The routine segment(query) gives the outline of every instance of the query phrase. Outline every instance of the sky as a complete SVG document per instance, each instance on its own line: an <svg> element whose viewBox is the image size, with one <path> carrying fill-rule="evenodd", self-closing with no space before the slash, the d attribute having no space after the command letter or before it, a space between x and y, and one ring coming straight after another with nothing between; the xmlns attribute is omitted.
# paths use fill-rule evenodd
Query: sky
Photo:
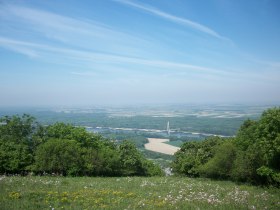
<svg viewBox="0 0 280 210"><path fill-rule="evenodd" d="M280 103L280 0L274 0L108 0L84 0L80 1L70 0L0 0L0 106L55 106L59 105L76 106L82 105L125 104L228 103L260 104Z"/></svg>

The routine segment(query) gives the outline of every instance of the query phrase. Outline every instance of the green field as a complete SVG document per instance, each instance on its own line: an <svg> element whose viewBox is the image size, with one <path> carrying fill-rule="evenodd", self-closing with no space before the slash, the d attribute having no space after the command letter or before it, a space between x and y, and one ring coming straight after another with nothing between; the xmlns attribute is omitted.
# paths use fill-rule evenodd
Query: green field
<svg viewBox="0 0 280 210"><path fill-rule="evenodd" d="M221 181L213 181L202 179L194 179L182 177L154 177L150 178L140 177L128 177L100 178L80 177L76 178L54 177L43 176L43 177L34 176L20 177L2 177L0 179L0 209L4 210L21 209L118 209L217 209L280 209L280 193L279 189L271 188L271 189L245 185L237 185L231 182Z"/></svg>

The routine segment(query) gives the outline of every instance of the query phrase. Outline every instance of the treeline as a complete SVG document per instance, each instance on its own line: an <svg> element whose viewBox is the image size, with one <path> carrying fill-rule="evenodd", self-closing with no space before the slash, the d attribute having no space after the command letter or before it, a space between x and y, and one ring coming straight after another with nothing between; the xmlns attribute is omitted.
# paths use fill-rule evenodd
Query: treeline
<svg viewBox="0 0 280 210"><path fill-rule="evenodd" d="M247 182L255 184L271 185L280 186L280 108L273 108L263 112L263 113L258 121L247 120L242 124L235 138L226 138L212 137L200 142L188 142L184 143L179 151L175 155L175 159L172 164L172 167L175 172L179 174L183 174L192 177L206 177L210 178L231 180L239 182Z"/></svg>
<svg viewBox="0 0 280 210"><path fill-rule="evenodd" d="M160 167L144 157L137 149L135 145L128 141L123 141L119 144L96 134L90 133L81 127L75 127L69 124L57 123L47 126L43 126L35 121L35 118L25 114L22 116L7 116L0 118L0 174L26 174L32 172L36 174L49 174L79 176L146 176L162 175L163 173Z"/></svg>

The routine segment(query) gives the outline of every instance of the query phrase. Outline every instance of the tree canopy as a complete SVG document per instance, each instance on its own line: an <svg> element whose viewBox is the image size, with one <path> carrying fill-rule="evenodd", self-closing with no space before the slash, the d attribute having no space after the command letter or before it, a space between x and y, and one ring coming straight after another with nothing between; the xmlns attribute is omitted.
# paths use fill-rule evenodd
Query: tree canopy
<svg viewBox="0 0 280 210"><path fill-rule="evenodd" d="M57 123L47 126L43 126L36 122L34 117L25 114L21 116L5 116L0 119L0 174L8 174L33 172L39 174L45 173L76 176L86 175L91 176L121 176L134 175L143 176L162 175L163 173L160 167L147 159L139 152L133 143L126 141L118 144L97 134L87 132L85 128L81 127L76 127L69 124L61 123Z"/></svg>
<svg viewBox="0 0 280 210"><path fill-rule="evenodd" d="M197 176L248 182L256 184L270 184L280 186L280 108L272 108L263 112L259 120L255 121L247 119L242 125L234 138L218 138L215 140L211 138L201 142L188 142L184 143L179 151L175 155L175 159L172 165L174 171L179 174L183 174L189 176Z"/></svg>

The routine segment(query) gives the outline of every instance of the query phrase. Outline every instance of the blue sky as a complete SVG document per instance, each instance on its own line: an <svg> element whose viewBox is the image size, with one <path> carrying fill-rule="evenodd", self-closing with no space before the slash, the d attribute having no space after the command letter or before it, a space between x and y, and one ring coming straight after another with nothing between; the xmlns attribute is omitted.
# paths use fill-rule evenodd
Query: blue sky
<svg viewBox="0 0 280 210"><path fill-rule="evenodd" d="M143 0L85 0L81 1L67 0L30 1L20 0L1 0L0 8L0 106L29 106L66 105L70 106L85 105L119 104L190 103L248 103L259 104L280 103L280 1L274 0Z"/></svg>

